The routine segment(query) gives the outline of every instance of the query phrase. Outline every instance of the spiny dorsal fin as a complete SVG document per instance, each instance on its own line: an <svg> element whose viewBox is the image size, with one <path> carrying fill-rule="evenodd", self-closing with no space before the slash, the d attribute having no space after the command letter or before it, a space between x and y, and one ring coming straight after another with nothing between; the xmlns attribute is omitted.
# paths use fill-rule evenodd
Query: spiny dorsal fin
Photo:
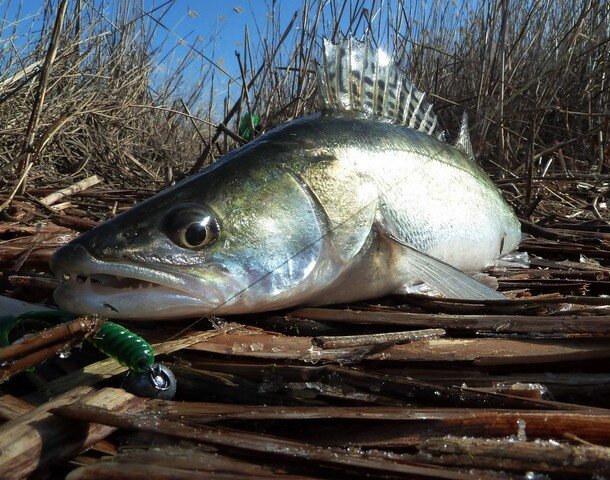
<svg viewBox="0 0 610 480"><path fill-rule="evenodd" d="M324 38L324 52L322 65L319 66L318 76L321 95L326 108L332 110L347 110L358 111L379 116L398 124L413 128L431 135L438 135L437 126L437 118L432 110L432 106L425 98L425 94L417 89L389 56L382 49L373 49L369 42L361 42L350 36L342 39L336 45Z"/></svg>
<svg viewBox="0 0 610 480"><path fill-rule="evenodd" d="M454 145L458 149L465 153L472 161L475 161L475 158L470 138L468 126L468 116L466 111L463 114L459 132L458 137Z"/></svg>

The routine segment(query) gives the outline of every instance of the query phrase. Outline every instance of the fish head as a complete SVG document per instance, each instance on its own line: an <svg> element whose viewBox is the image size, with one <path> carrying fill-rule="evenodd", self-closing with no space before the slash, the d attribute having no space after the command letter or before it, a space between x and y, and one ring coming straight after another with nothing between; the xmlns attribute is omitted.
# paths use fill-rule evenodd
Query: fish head
<svg viewBox="0 0 610 480"><path fill-rule="evenodd" d="M84 234L58 250L51 259L51 269L63 281L53 295L60 308L79 314L97 314L112 318L173 318L216 314L220 315L268 310L298 304L310 289L308 281L323 256L325 239L324 222L318 207L298 177L280 164L255 158L246 151L241 153L242 159L220 162L209 169L155 196Z"/></svg>

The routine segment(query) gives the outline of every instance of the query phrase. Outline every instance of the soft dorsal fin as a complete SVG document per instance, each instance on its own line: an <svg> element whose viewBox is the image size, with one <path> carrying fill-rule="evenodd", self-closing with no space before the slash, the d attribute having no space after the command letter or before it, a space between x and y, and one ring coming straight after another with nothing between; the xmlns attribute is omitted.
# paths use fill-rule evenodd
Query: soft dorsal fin
<svg viewBox="0 0 610 480"><path fill-rule="evenodd" d="M324 38L324 51L323 60L318 72L320 91L325 107L331 110L345 110L358 111L383 117L397 124L403 125L433 135L438 135L437 126L437 118L432 110L432 106L425 98L425 94L417 89L404 73L382 49L373 49L369 42L361 42L350 36L342 39L336 45Z"/></svg>
<svg viewBox="0 0 610 480"><path fill-rule="evenodd" d="M460 128L457 139L454 145L457 149L463 152L473 161L475 161L475 158L470 138L468 126L468 117L467 112L464 112L462 118Z"/></svg>

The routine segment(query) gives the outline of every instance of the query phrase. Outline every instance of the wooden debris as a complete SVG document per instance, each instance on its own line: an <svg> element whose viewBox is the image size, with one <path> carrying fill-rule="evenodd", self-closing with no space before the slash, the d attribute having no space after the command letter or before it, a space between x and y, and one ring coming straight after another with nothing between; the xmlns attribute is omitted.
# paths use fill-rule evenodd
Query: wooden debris
<svg viewBox="0 0 610 480"><path fill-rule="evenodd" d="M207 405L199 403L173 404L166 402L154 402L150 407L152 411L161 413L163 418L195 424L211 424L218 425L240 423L265 421L272 422L272 432L296 432L286 435L300 438L319 445L334 446L360 446L394 448L412 446L443 434L455 437L474 435L480 438L516 438L520 435L533 439L553 439L566 440L565 432L569 432L581 439L610 447L610 416L608 411L601 410L585 412L543 411L499 409L427 408L361 406L356 409L352 407L273 407L249 405L239 406L216 404ZM324 425L329 423L334 427L328 428Z"/></svg>
<svg viewBox="0 0 610 480"><path fill-rule="evenodd" d="M39 364L51 357L63 351L68 351L76 344L80 343L89 336L95 333L100 326L96 317L82 317L49 329L18 342L0 349L0 384L14 375Z"/></svg>
<svg viewBox="0 0 610 480"><path fill-rule="evenodd" d="M274 437L203 426L194 427L180 422L172 422L139 414L119 414L96 406L75 403L52 408L53 413L73 419L112 426L116 428L168 435L179 438L198 442L237 453L277 457L281 457L291 461L312 462L318 465L334 468L341 467L353 472L376 474L398 474L409 475L413 478L464 479L477 477L467 473L434 468L405 462L397 463L385 458L376 458L365 453L354 453L315 446Z"/></svg>
<svg viewBox="0 0 610 480"><path fill-rule="evenodd" d="M24 343L0 352L0 357L14 362L37 354L47 362L2 384L0 419L5 429L32 414L37 403L58 424L52 428L60 440L79 433L119 427L116 438L96 442L87 453L79 453L101 435L77 446L74 441L39 454L50 474L75 479L102 478L283 478L290 480L321 478L521 478L529 472L554 478L608 476L610 374L606 367L610 344L610 228L607 222L589 219L549 206L546 197L532 207L542 216L521 223L530 235L522 245L529 251L530 267L500 265L488 270L509 298L498 301L470 301L438 299L420 295L396 296L355 305L305 309L227 319L202 319L197 323L135 323L128 326L155 344L157 359L171 368L179 382L178 401L134 401L135 415L107 407L94 409L67 400L72 391L95 393L84 385L121 384L124 369L113 360L101 360L89 345L65 360L48 350L68 339L63 333L47 340L30 331ZM29 189L30 196L15 194L5 215L12 220L0 223L0 264L9 297L47 300L56 283L45 264L56 247L150 194L144 191L90 189L73 194L60 213L39 202L60 187ZM577 197L574 180L561 180L561 198L570 198L575 209L583 209L588 202ZM47 409L58 404L63 420ZM28 453L14 453L22 466ZM66 401L42 403L58 395Z"/></svg>
<svg viewBox="0 0 610 480"><path fill-rule="evenodd" d="M235 465L236 461L232 459L229 463L232 468L224 468L219 471L215 470L207 464L202 468L194 468L200 463L196 460L202 455L197 452L197 456L189 457L190 464L188 469L181 469L170 466L162 466L149 463L143 463L143 458L137 456L132 464L125 461L120 463L108 462L98 462L90 466L77 468L66 476L66 480L97 480L101 479L112 480L140 480L153 478L157 480L200 480L204 478L216 480L228 480L238 478L244 478L256 480L261 479L267 479L273 476L288 480L306 480L320 477L312 477L297 475L287 475L274 471L263 471L258 474L254 473L252 467L246 471L238 469ZM156 453L156 458L166 454Z"/></svg>
<svg viewBox="0 0 610 480"><path fill-rule="evenodd" d="M568 315L547 316L521 315L499 315L489 314L485 315L416 313L391 311L362 311L350 309L344 310L321 308L310 308L288 312L289 317L318 320L335 323L350 324L379 325L393 325L416 328L427 327L463 332L463 331L507 334L564 335L576 334L580 336L610 336L610 315Z"/></svg>
<svg viewBox="0 0 610 480"><path fill-rule="evenodd" d="M390 346L381 352L368 348L355 350L347 347L332 349L323 349L312 345L313 337L290 337L279 334L253 331L229 333L190 346L189 349L227 355L283 360L288 359L307 362L352 361L356 359L365 358L372 360L420 362L444 362L467 361L482 365L501 365L543 363L606 358L610 357L610 340L584 339L556 342L545 340L524 340L491 338L469 339L424 339L412 343Z"/></svg>
<svg viewBox="0 0 610 480"><path fill-rule="evenodd" d="M78 232L83 232L89 230L94 227L99 223L90 219L72 215L65 214L61 215L54 214L52 217L55 223L58 225L72 229Z"/></svg>
<svg viewBox="0 0 610 480"><path fill-rule="evenodd" d="M459 420L465 423L473 420L478 421L479 415L488 418L500 418L507 415L513 418L526 418L535 419L539 424L550 422L578 423L583 426L589 421L602 421L598 434L603 432L606 424L610 421L610 410L590 408L582 412L569 412L558 410L544 410L538 411L526 410L490 409L483 408L476 410L461 408L401 407L389 406L362 406L358 408L338 406L288 406L246 405L206 402L177 402L161 400L151 400L148 405L149 409L165 418L183 419L193 423L207 423L237 420L269 420L306 422L310 420L331 419L374 421L378 420L424 422L450 422ZM510 427L510 432L501 436L512 435L514 424L502 421L504 426L500 427L495 421L490 424L490 429ZM597 439L610 444L610 430Z"/></svg>
<svg viewBox="0 0 610 480"><path fill-rule="evenodd" d="M112 427L87 423L66 422L50 412L57 408L70 404L78 400L89 406L103 406L111 411L123 412L128 410L136 411L142 408L143 401L121 390L107 389L96 391L86 387L80 387L55 399L0 426L0 477L8 479L17 479L22 478L51 462L69 458L88 448L114 431Z"/></svg>
<svg viewBox="0 0 610 480"><path fill-rule="evenodd" d="M0 397L0 419L4 420L8 420L16 418L28 412L34 408L28 403L20 399L9 394L5 394Z"/></svg>
<svg viewBox="0 0 610 480"><path fill-rule="evenodd" d="M39 201L45 205L50 206L67 197L68 196L73 195L98 184L101 182L101 178L96 175L93 175L82 180L68 187L59 190L46 196Z"/></svg>
<svg viewBox="0 0 610 480"><path fill-rule="evenodd" d="M288 474L289 467L285 464L277 464L265 465L263 459L250 458L246 460L227 456L218 451L194 446L175 446L169 445L164 447L161 454L160 449L147 450L130 448L124 450L111 459L88 466L76 469L67 476L67 480L104 479L118 478L127 479L155 478L172 480L177 479L200 479L204 475L208 478L231 478L264 479L276 476L283 480L308 480L321 477L302 474L294 472Z"/></svg>
<svg viewBox="0 0 610 480"><path fill-rule="evenodd" d="M344 336L315 337L311 339L312 344L323 349L329 349L346 348L364 346L370 346L378 349L414 341L425 339L441 337L445 335L445 330L441 329L427 329L423 330L396 332L376 334Z"/></svg>
<svg viewBox="0 0 610 480"><path fill-rule="evenodd" d="M28 403L9 394L0 396L0 419L5 420L13 420L35 409L35 407ZM117 453L116 447L111 443L106 440L100 440L91 447L99 452L113 455Z"/></svg>
<svg viewBox="0 0 610 480"><path fill-rule="evenodd" d="M33 289L50 290L52 291L59 286L60 280L54 277L48 275L28 274L23 275L11 275L8 277L8 281L11 288L20 288Z"/></svg>
<svg viewBox="0 0 610 480"><path fill-rule="evenodd" d="M421 458L433 463L441 465L466 467L470 465L483 466L494 469L541 472L585 475L607 475L610 471L610 448L587 444L575 445L563 444L553 441L525 441L525 439L482 439L478 438L446 436L441 438L434 438L426 440L417 445Z"/></svg>

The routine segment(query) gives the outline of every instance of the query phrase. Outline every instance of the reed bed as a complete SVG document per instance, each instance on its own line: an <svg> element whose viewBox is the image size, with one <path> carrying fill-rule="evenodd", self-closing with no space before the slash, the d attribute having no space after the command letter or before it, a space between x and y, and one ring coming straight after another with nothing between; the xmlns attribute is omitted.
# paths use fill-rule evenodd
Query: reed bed
<svg viewBox="0 0 610 480"><path fill-rule="evenodd" d="M483 165L497 175L529 178L528 200L532 199L531 178L541 174L608 174L608 170L610 6L601 0L537 0L511 5L508 1L442 2L422 6L418 2L362 0L303 0L302 9L283 25L279 18L289 18L280 2L266 2L266 23L244 32L241 51L229 62L236 67L230 72L214 60L215 32L202 32L205 38L182 38L163 23L172 1L154 6L142 0L109 4L99 0L51 2L32 17L21 18L13 0L5 2L0 33L0 182L3 189L15 188L22 179L21 193L30 185L42 186L99 174L112 186L163 185L195 171L246 141L239 136L238 122L247 111L261 116L261 124L255 135L285 121L316 111L316 64L323 37L332 39L349 32L392 51L413 80L431 96L450 139L456 132L463 111L469 112L475 152Z"/></svg>

